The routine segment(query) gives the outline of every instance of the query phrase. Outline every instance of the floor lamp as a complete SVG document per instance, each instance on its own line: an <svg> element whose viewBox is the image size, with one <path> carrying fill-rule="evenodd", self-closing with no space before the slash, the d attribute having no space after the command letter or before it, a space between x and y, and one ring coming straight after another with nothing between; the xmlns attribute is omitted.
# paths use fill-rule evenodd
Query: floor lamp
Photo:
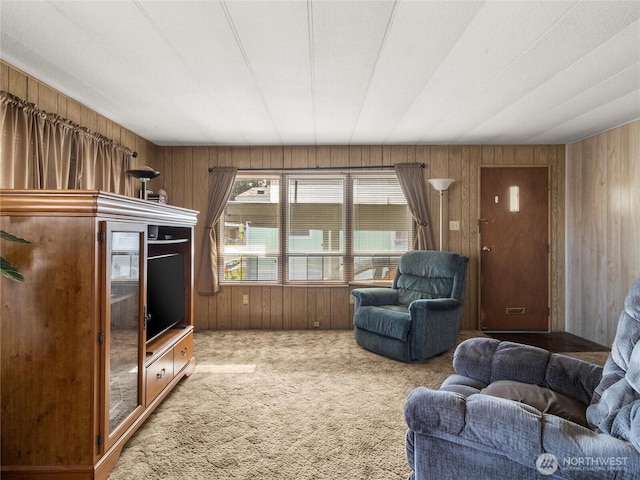
<svg viewBox="0 0 640 480"><path fill-rule="evenodd" d="M445 191L447 191L450 186L456 180L452 179L443 179L440 178L436 179L429 179L428 181L439 193L439 248L441 252L443 248L443 196Z"/></svg>

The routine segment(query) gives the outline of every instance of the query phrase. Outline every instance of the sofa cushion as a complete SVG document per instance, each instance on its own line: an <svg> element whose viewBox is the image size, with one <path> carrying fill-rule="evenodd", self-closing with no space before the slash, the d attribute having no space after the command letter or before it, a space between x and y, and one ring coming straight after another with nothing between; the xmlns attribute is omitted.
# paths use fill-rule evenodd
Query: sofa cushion
<svg viewBox="0 0 640 480"><path fill-rule="evenodd" d="M489 395L519 402L532 406L541 412L556 415L583 426L588 427L586 419L586 405L565 395L537 385L507 380L502 380L491 383L479 392L482 394Z"/></svg>
<svg viewBox="0 0 640 480"><path fill-rule="evenodd" d="M491 379L489 383L501 380L512 380L539 385L543 384L545 377L548 362L551 354L547 351L537 347L515 343L502 340L499 344L493 356L492 360ZM517 357L518 362L512 361Z"/></svg>
<svg viewBox="0 0 640 480"><path fill-rule="evenodd" d="M593 364L572 357L557 353L553 353L550 358L545 375L545 380L542 386L563 394L575 399L589 406L592 399L594 391L601 379L603 370L602 366Z"/></svg>
<svg viewBox="0 0 640 480"><path fill-rule="evenodd" d="M360 329L406 342L411 324L411 317L407 308L400 306L365 306L358 309L354 317L354 326Z"/></svg>

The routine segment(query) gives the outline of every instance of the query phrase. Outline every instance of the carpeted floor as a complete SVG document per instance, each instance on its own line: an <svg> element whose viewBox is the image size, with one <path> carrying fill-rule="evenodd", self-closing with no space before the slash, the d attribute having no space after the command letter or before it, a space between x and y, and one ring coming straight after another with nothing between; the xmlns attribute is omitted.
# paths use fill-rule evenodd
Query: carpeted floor
<svg viewBox="0 0 640 480"><path fill-rule="evenodd" d="M194 374L181 382L127 444L109 480L132 480L187 479L194 480L259 479L280 480L297 479L332 480L337 479L398 480L407 478L409 471L405 457L403 409L407 394L418 385L437 388L452 371L452 350L422 363L404 364L368 352L355 345L352 331L249 331L207 332L196 332L194 349L198 365ZM593 361L601 361L607 354L584 354L575 355ZM459 341L480 334L476 332L461 332Z"/></svg>

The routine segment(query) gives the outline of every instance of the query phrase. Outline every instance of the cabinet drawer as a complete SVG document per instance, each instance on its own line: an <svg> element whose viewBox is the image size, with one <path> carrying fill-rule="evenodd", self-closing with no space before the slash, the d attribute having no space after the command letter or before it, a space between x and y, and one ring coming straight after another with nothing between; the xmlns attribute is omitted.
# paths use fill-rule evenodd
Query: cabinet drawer
<svg viewBox="0 0 640 480"><path fill-rule="evenodd" d="M174 348L174 371L177 375L189 362L193 355L193 334L191 331L187 336L180 341Z"/></svg>
<svg viewBox="0 0 640 480"><path fill-rule="evenodd" d="M146 405L149 405L155 398L171 381L174 375L174 367L173 350L170 350L149 366L146 372Z"/></svg>

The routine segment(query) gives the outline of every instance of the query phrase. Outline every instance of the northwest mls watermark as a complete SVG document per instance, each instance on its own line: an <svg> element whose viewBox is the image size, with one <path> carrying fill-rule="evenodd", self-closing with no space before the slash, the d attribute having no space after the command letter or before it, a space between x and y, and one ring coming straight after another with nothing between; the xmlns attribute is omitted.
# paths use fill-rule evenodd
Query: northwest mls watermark
<svg viewBox="0 0 640 480"><path fill-rule="evenodd" d="M564 471L596 471L605 472L622 471L626 468L628 457L602 457L582 456L566 457L559 459L553 454L549 453L544 453L539 455L536 461L536 467L539 472L544 475L553 475L559 468Z"/></svg>

